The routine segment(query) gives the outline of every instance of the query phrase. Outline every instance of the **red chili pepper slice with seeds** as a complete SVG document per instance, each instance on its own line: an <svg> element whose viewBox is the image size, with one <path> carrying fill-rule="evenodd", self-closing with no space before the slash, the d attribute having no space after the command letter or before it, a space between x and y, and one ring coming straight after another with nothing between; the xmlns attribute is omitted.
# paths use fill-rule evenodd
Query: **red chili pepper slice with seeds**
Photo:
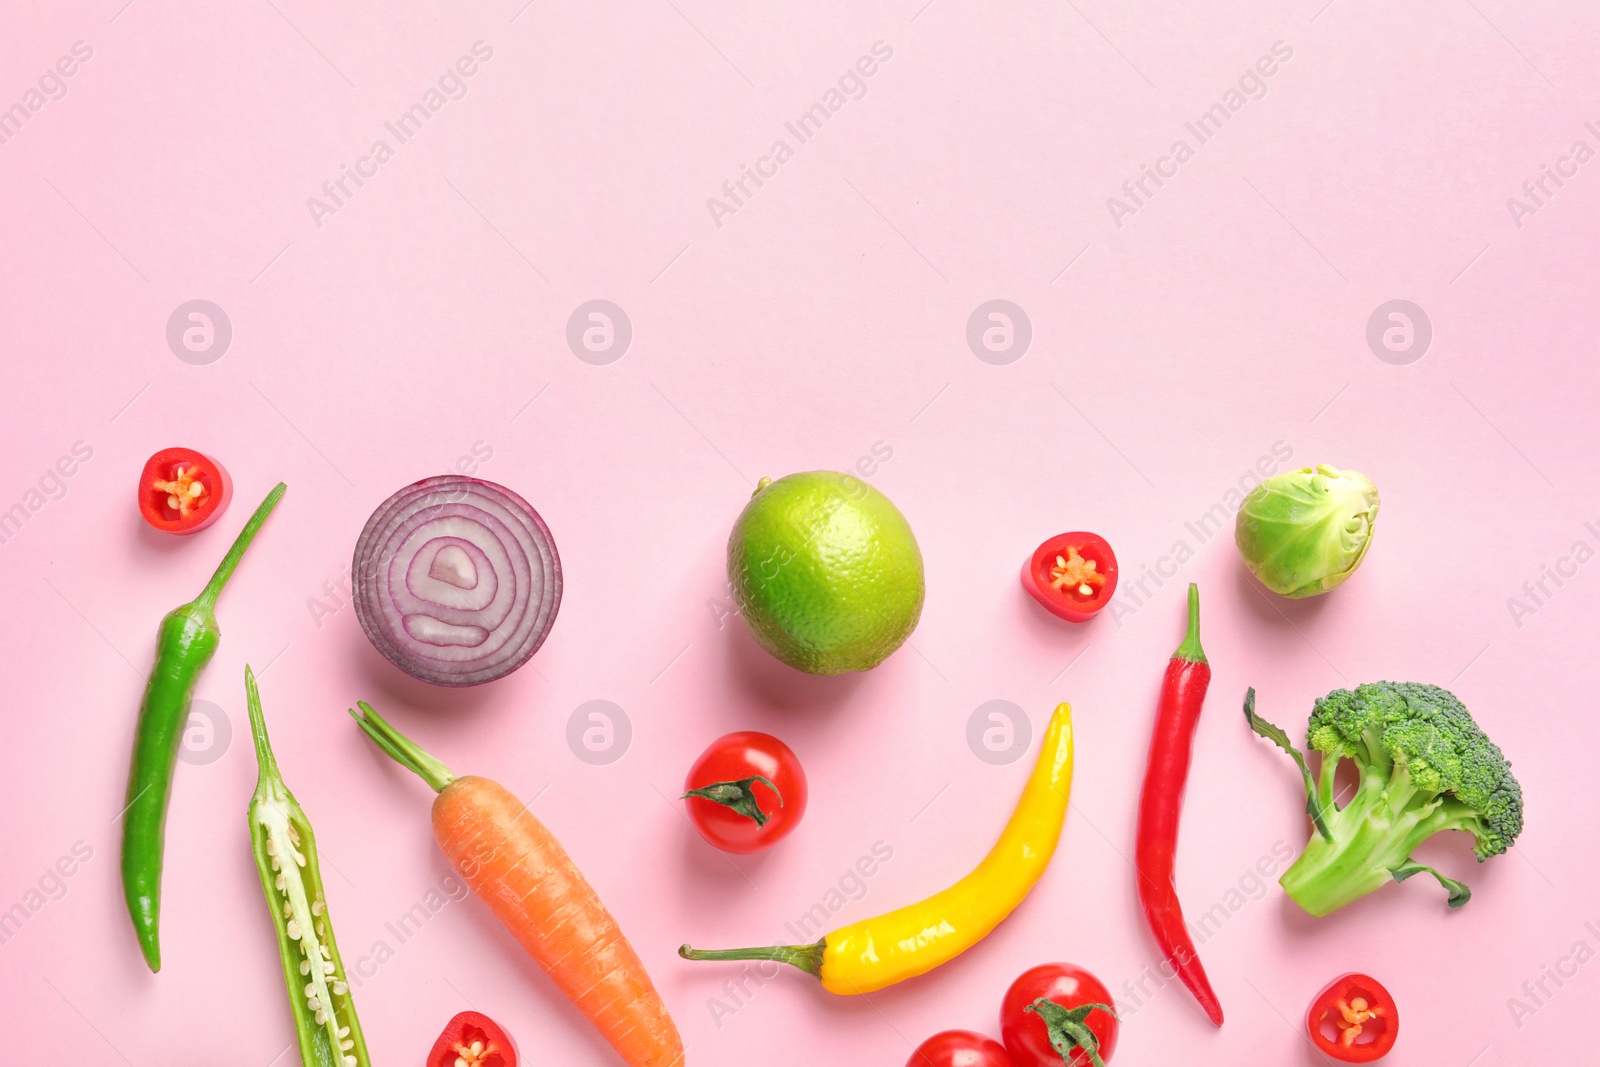
<svg viewBox="0 0 1600 1067"><path fill-rule="evenodd" d="M1117 584L1118 570L1115 556L1105 539L1093 533L1077 531L1060 534L1047 540L1036 549L1023 569L1022 583L1032 597L1058 617L1074 622L1083 622L1093 617L1110 601Z"/></svg>
<svg viewBox="0 0 1600 1067"><path fill-rule="evenodd" d="M1381 984L1367 975L1352 972L1341 975L1322 989L1313 1001L1307 1013L1306 1025L1310 1037L1318 1049L1335 1061L1347 1063L1370 1063L1383 1057L1392 1049L1398 1036L1399 1018L1393 998Z"/></svg>
<svg viewBox="0 0 1600 1067"><path fill-rule="evenodd" d="M474 1011L464 1011L451 1019L435 1043L426 1062L428 1067L517 1067L518 1059L515 1043L505 1030L486 1016Z"/></svg>
<svg viewBox="0 0 1600 1067"><path fill-rule="evenodd" d="M166 448L148 458L140 476L138 501L141 514L152 527L163 532L184 535L194 533L212 524L226 508L232 496L232 481L226 470L214 460L194 450L185 448Z"/></svg>

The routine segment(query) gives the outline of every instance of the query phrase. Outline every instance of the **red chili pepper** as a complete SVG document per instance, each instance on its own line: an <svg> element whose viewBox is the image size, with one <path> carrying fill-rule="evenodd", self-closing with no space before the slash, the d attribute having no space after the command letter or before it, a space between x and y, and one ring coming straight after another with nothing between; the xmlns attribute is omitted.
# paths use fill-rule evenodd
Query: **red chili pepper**
<svg viewBox="0 0 1600 1067"><path fill-rule="evenodd" d="M428 1067L456 1067L463 1062L469 1067L517 1067L518 1057L514 1041L498 1024L484 1015L470 1010L458 1014L451 1019L431 1049L426 1063Z"/></svg>
<svg viewBox="0 0 1600 1067"><path fill-rule="evenodd" d="M1163 682L1140 807L1137 840L1138 891L1146 918L1165 956L1216 1026L1223 1023L1223 1011L1199 960L1185 924L1174 880L1174 860L1182 801L1190 763L1194 733L1212 673L1199 639L1199 603L1197 585L1188 585L1188 626L1185 638L1169 662Z"/></svg>
<svg viewBox="0 0 1600 1067"><path fill-rule="evenodd" d="M1117 584L1118 570L1115 556L1105 539L1093 533L1076 531L1057 535L1042 543L1030 557L1022 572L1022 581L1029 594L1048 610L1059 617L1074 622L1083 622L1093 617L1110 601Z"/></svg>
<svg viewBox="0 0 1600 1067"><path fill-rule="evenodd" d="M175 534L192 534L210 525L222 514L231 498L232 482L226 470L214 460L194 450L185 448L166 448L148 458L141 472L138 497L140 512L148 523L157 530Z"/></svg>
<svg viewBox="0 0 1600 1067"><path fill-rule="evenodd" d="M1306 1026L1311 1039L1318 1049L1336 1061L1349 1063L1369 1063L1381 1058L1392 1049L1398 1036L1399 1018L1393 998L1381 984L1363 973L1346 973L1333 980L1314 999L1307 1013Z"/></svg>

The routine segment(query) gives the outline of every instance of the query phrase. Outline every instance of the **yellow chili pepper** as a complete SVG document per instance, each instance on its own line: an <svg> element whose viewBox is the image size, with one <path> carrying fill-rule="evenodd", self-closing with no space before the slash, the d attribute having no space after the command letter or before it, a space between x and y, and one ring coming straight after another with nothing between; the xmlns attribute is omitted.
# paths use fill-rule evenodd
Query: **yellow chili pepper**
<svg viewBox="0 0 1600 1067"><path fill-rule="evenodd" d="M1065 702L1057 707L1044 737L1036 765L999 840L973 871L950 887L918 903L838 929L812 944L701 951L684 944L678 952L683 958L698 960L772 960L791 964L819 978L827 992L844 995L868 993L925 973L951 960L983 939L1024 900L1047 866L1057 846L1068 804L1074 761L1071 709Z"/></svg>

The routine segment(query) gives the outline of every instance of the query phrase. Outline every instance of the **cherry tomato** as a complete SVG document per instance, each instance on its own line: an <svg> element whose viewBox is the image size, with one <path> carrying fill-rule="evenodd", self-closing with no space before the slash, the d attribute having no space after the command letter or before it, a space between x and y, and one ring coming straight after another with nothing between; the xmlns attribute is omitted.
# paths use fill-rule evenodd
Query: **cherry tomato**
<svg viewBox="0 0 1600 1067"><path fill-rule="evenodd" d="M427 1067L457 1067L464 1062L467 1067L517 1067L519 1060L514 1040L494 1021L477 1012L467 1011L458 1014L449 1021L430 1051L426 1063Z"/></svg>
<svg viewBox="0 0 1600 1067"><path fill-rule="evenodd" d="M706 840L723 851L742 854L766 849L793 831L805 812L808 796L806 777L797 757L787 745L771 735L750 731L727 734L713 742L692 766L686 779L684 796L691 819Z"/></svg>
<svg viewBox="0 0 1600 1067"><path fill-rule="evenodd" d="M1017 1067L1062 1067L1064 1062L1083 1067L1110 1060L1115 1048L1120 1026L1109 991L1092 973L1069 963L1047 963L1031 968L1016 979L1006 993L1001 1008L1002 1039ZM1068 1060L1051 1045L1052 1029L1066 1038L1072 1048Z"/></svg>
<svg viewBox="0 0 1600 1067"><path fill-rule="evenodd" d="M982 1034L967 1030L946 1030L933 1035L918 1046L907 1062L906 1067L1015 1067L1014 1062L1000 1043Z"/></svg>
<svg viewBox="0 0 1600 1067"><path fill-rule="evenodd" d="M1037 548L1023 568L1022 581L1029 594L1048 610L1059 617L1074 622L1084 622L1096 615L1110 600L1117 586L1118 572L1116 559L1108 543L1101 536L1086 532L1069 532L1052 537Z"/></svg>
<svg viewBox="0 0 1600 1067"><path fill-rule="evenodd" d="M1399 1018L1393 998L1381 984L1363 973L1346 973L1333 980L1319 992L1308 1009L1306 1026L1313 1043L1327 1056L1340 1062L1368 1063L1384 1057L1393 1047L1398 1034Z"/></svg>
<svg viewBox="0 0 1600 1067"><path fill-rule="evenodd" d="M181 535L194 533L212 524L226 508L232 496L231 478L222 466L199 452L184 448L167 448L156 453L147 460L140 475L138 503L141 514L150 525L160 531Z"/></svg>

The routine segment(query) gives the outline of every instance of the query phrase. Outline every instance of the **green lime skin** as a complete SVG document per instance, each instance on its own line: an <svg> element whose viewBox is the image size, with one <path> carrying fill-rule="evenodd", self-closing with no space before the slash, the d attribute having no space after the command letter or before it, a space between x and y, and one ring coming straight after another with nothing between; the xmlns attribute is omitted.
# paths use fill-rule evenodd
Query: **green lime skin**
<svg viewBox="0 0 1600 1067"><path fill-rule="evenodd" d="M830 471L813 471L761 482L736 522L728 542L728 575L739 609L756 640L782 662L811 674L827 675L872 669L902 645L919 621L925 595L923 560L909 524L892 502L879 491L855 477Z"/></svg>

